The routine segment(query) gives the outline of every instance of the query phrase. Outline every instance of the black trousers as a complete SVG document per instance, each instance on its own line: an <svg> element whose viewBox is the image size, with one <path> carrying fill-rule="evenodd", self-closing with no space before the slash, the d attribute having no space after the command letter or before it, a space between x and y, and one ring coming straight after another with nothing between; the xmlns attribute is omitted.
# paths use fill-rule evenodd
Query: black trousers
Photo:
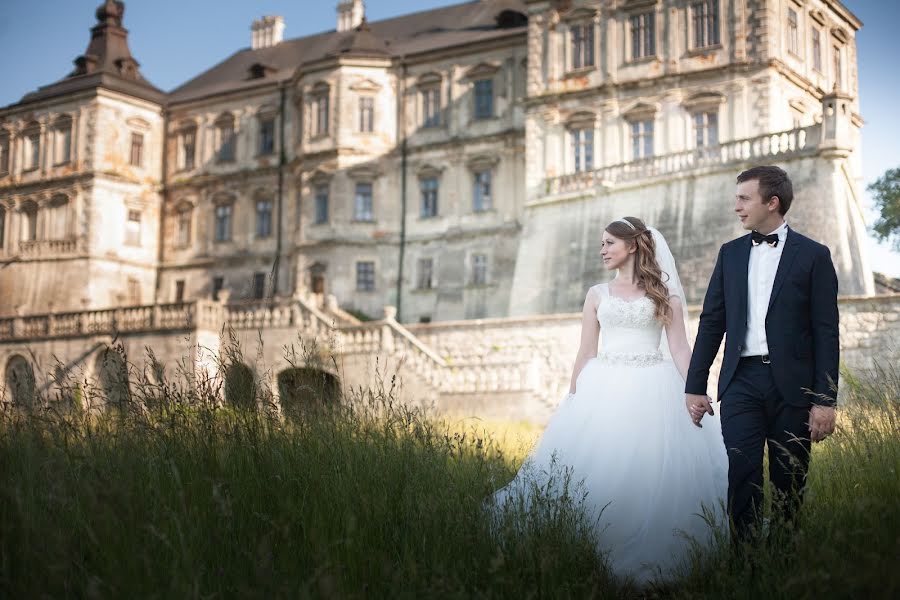
<svg viewBox="0 0 900 600"><path fill-rule="evenodd" d="M745 358L740 361L734 376L720 399L721 425L729 461L728 488L728 510L733 523L732 538L736 541L747 537L760 515L763 502L763 465L764 447L768 444L769 458L769 477L785 519L791 519L799 508L807 475L810 455L809 406L801 407L787 404L777 389L769 366L757 358Z"/></svg>

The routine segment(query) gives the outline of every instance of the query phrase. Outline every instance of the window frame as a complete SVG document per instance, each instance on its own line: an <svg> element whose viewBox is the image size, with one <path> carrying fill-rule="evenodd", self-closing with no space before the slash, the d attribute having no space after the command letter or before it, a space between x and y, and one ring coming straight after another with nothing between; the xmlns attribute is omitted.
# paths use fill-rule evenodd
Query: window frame
<svg viewBox="0 0 900 600"><path fill-rule="evenodd" d="M482 77L474 80L472 85L473 95L473 120L487 120L495 118L494 76L489 77ZM487 86L487 95L483 88Z"/></svg>
<svg viewBox="0 0 900 600"><path fill-rule="evenodd" d="M141 247L142 239L142 220L143 215L141 210L137 208L126 207L126 222L124 230L124 245L131 247Z"/></svg>
<svg viewBox="0 0 900 600"><path fill-rule="evenodd" d="M633 63L652 59L657 57L656 33L656 9L652 9L630 14L628 19L630 38L630 59ZM642 21L649 17L649 23Z"/></svg>
<svg viewBox="0 0 900 600"><path fill-rule="evenodd" d="M442 100L441 87L439 82L427 85L421 88L420 93L420 100L422 108L422 116L421 127L424 129L432 129L441 127L443 123L442 112Z"/></svg>
<svg viewBox="0 0 900 600"><path fill-rule="evenodd" d="M431 290L435 289L434 272L434 257L419 257L417 261L416 290Z"/></svg>
<svg viewBox="0 0 900 600"><path fill-rule="evenodd" d="M236 120L232 114L226 114L219 117L215 122L216 142L216 164L227 164L236 162L237 150L237 139Z"/></svg>
<svg viewBox="0 0 900 600"><path fill-rule="evenodd" d="M276 115L267 113L259 116L257 121L258 123L258 141L257 146L258 156L271 156L276 154L277 146L276 134L277 128Z"/></svg>
<svg viewBox="0 0 900 600"><path fill-rule="evenodd" d="M568 26L569 70L574 71L588 70L596 68L596 27L594 21L590 19L570 22Z"/></svg>
<svg viewBox="0 0 900 600"><path fill-rule="evenodd" d="M799 13L791 6L787 6L787 51L795 57L800 59L800 41L801 37L800 34Z"/></svg>
<svg viewBox="0 0 900 600"><path fill-rule="evenodd" d="M329 184L321 183L313 186L314 209L313 224L319 225L328 223L330 215L330 193Z"/></svg>
<svg viewBox="0 0 900 600"><path fill-rule="evenodd" d="M488 266L489 262L487 253L481 252L476 252L471 254L471 264L472 268L470 281L472 286L483 286L489 284L488 275Z"/></svg>
<svg viewBox="0 0 900 600"><path fill-rule="evenodd" d="M196 124L191 123L183 126L179 129L178 139L179 167L181 171L190 171L195 169L197 165L197 158L196 154L197 148L197 140L198 128ZM190 139L190 144L187 143Z"/></svg>
<svg viewBox="0 0 900 600"><path fill-rule="evenodd" d="M655 120L651 116L646 118L637 118L629 121L630 136L632 155L633 161L649 158L655 155Z"/></svg>
<svg viewBox="0 0 900 600"><path fill-rule="evenodd" d="M420 204L419 219L425 219L436 218L439 216L438 209L439 191L440 185L438 175L428 175L419 178L420 199Z"/></svg>
<svg viewBox="0 0 900 600"><path fill-rule="evenodd" d="M143 151L144 133L132 131L130 141L129 165L134 167L143 168Z"/></svg>
<svg viewBox="0 0 900 600"><path fill-rule="evenodd" d="M214 220L213 218L214 234L213 239L214 243L229 243L233 241L234 201L226 201L224 202L218 202L214 204ZM220 227L220 221L224 220L225 228Z"/></svg>
<svg viewBox="0 0 900 600"><path fill-rule="evenodd" d="M356 285L355 288L357 292L372 292L376 291L376 285L375 260L357 260L355 263L355 273L356 277L355 281ZM372 269L364 268L360 268L364 266Z"/></svg>
<svg viewBox="0 0 900 600"><path fill-rule="evenodd" d="M811 29L811 39L812 67L818 74L823 74L822 47L822 30L814 25Z"/></svg>
<svg viewBox="0 0 900 600"><path fill-rule="evenodd" d="M358 98L358 127L357 132L367 134L374 133L375 129L375 100L374 96L368 95L360 95Z"/></svg>
<svg viewBox="0 0 900 600"><path fill-rule="evenodd" d="M705 108L694 111L692 115L695 149L700 150L712 148L719 145L719 112L718 108ZM714 131L714 140L711 141L709 131Z"/></svg>
<svg viewBox="0 0 900 600"><path fill-rule="evenodd" d="M482 167L473 169L473 213L479 213L488 212L494 210L493 195L493 169L490 167ZM479 180L485 175L487 179L486 183ZM486 184L488 191L486 195L483 192ZM487 197L487 202L484 201Z"/></svg>
<svg viewBox="0 0 900 600"><path fill-rule="evenodd" d="M22 131L23 147L23 172L28 172L38 170L41 165L41 154L42 146L41 142L42 134L40 125L37 123L31 123Z"/></svg>
<svg viewBox="0 0 900 600"><path fill-rule="evenodd" d="M719 0L692 0L688 5L688 21L690 28L690 51L703 51L721 46L721 8ZM697 27L702 21L703 27ZM698 8L702 9L698 14Z"/></svg>
<svg viewBox="0 0 900 600"><path fill-rule="evenodd" d="M175 231L174 248L186 248L190 246L192 242L193 216L193 206L187 204L179 206L176 210L175 221Z"/></svg>
<svg viewBox="0 0 900 600"><path fill-rule="evenodd" d="M254 231L255 233L255 239L267 239L272 237L274 228L273 219L273 215L274 203L272 199L268 197L257 197L254 205L255 223ZM261 230L262 224L266 225L265 229ZM267 209L261 211L261 207Z"/></svg>
<svg viewBox="0 0 900 600"><path fill-rule="evenodd" d="M56 119L52 126L53 138L53 166L62 166L71 163L73 133L74 122L71 117L65 115Z"/></svg>
<svg viewBox="0 0 900 600"><path fill-rule="evenodd" d="M354 221L370 223L375 222L374 211L374 183L371 181L356 181L354 188ZM360 194L361 188L368 186L368 197ZM367 199L367 206L361 206L361 199Z"/></svg>
<svg viewBox="0 0 900 600"><path fill-rule="evenodd" d="M573 169L573 173L589 172L597 168L594 162L595 150L595 128L593 124L570 126L568 130L569 135Z"/></svg>

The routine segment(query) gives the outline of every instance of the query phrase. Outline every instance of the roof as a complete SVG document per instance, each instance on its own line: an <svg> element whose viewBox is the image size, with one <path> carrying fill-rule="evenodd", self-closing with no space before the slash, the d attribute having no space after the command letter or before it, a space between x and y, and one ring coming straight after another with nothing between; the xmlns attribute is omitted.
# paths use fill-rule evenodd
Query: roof
<svg viewBox="0 0 900 600"><path fill-rule="evenodd" d="M522 20L514 20L499 27L497 16L504 11L526 12L525 0L476 0L463 3L363 24L355 30L344 32L330 31L284 41L274 46L256 49L243 49L172 91L168 96L169 103L185 102L210 95L229 92L258 86L261 81L278 82L290 79L298 67L324 59L343 56L401 57L493 39L527 32L527 23ZM251 79L249 73L255 63L269 68L269 75L262 79Z"/></svg>

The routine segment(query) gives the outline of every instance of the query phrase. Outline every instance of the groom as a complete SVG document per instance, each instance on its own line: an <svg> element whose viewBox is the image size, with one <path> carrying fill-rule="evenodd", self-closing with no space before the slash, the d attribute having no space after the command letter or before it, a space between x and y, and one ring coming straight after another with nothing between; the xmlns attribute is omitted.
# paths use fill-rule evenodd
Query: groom
<svg viewBox="0 0 900 600"><path fill-rule="evenodd" d="M698 427L705 413L714 414L706 395L709 371L723 337L727 333L724 354L718 384L722 432L729 460L728 505L735 540L746 538L759 517L763 496L763 450L768 444L770 481L781 498L785 519L791 519L799 507L808 468L811 441L819 442L834 431L839 357L837 279L828 248L788 228L784 220L793 199L792 184L786 172L776 166L758 166L739 174L734 210L749 234L722 245L706 294L686 383L686 404L694 422Z"/></svg>

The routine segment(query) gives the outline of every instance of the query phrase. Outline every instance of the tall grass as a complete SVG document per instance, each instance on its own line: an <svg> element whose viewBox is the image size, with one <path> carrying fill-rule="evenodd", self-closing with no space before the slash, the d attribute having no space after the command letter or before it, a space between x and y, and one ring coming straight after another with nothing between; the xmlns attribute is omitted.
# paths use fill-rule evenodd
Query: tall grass
<svg viewBox="0 0 900 600"><path fill-rule="evenodd" d="M125 401L102 412L59 408L72 391L60 385L55 400L45 398L28 412L7 408L0 423L0 597L459 597L810 597L814 596L891 597L900 593L900 577L894 567L900 548L900 515L897 508L900 435L897 372L883 370L867 381L853 381L837 433L815 451L807 501L796 532L777 527L751 551L751 559L737 562L724 540L710 552L697 552L691 572L675 582L642 590L613 578L589 535L575 492L562 503L545 496L518 515L515 507L495 521L485 512L485 499L513 476L535 431L519 427L505 433L505 445L491 434L499 425L438 419L424 410L397 404L393 387L344 390L343 402L295 411L285 420L264 388L234 384L255 394L253 401L222 406L220 381L197 382L185 372L173 382L151 367L152 377L135 374ZM91 398L97 391L83 384L77 392Z"/></svg>

